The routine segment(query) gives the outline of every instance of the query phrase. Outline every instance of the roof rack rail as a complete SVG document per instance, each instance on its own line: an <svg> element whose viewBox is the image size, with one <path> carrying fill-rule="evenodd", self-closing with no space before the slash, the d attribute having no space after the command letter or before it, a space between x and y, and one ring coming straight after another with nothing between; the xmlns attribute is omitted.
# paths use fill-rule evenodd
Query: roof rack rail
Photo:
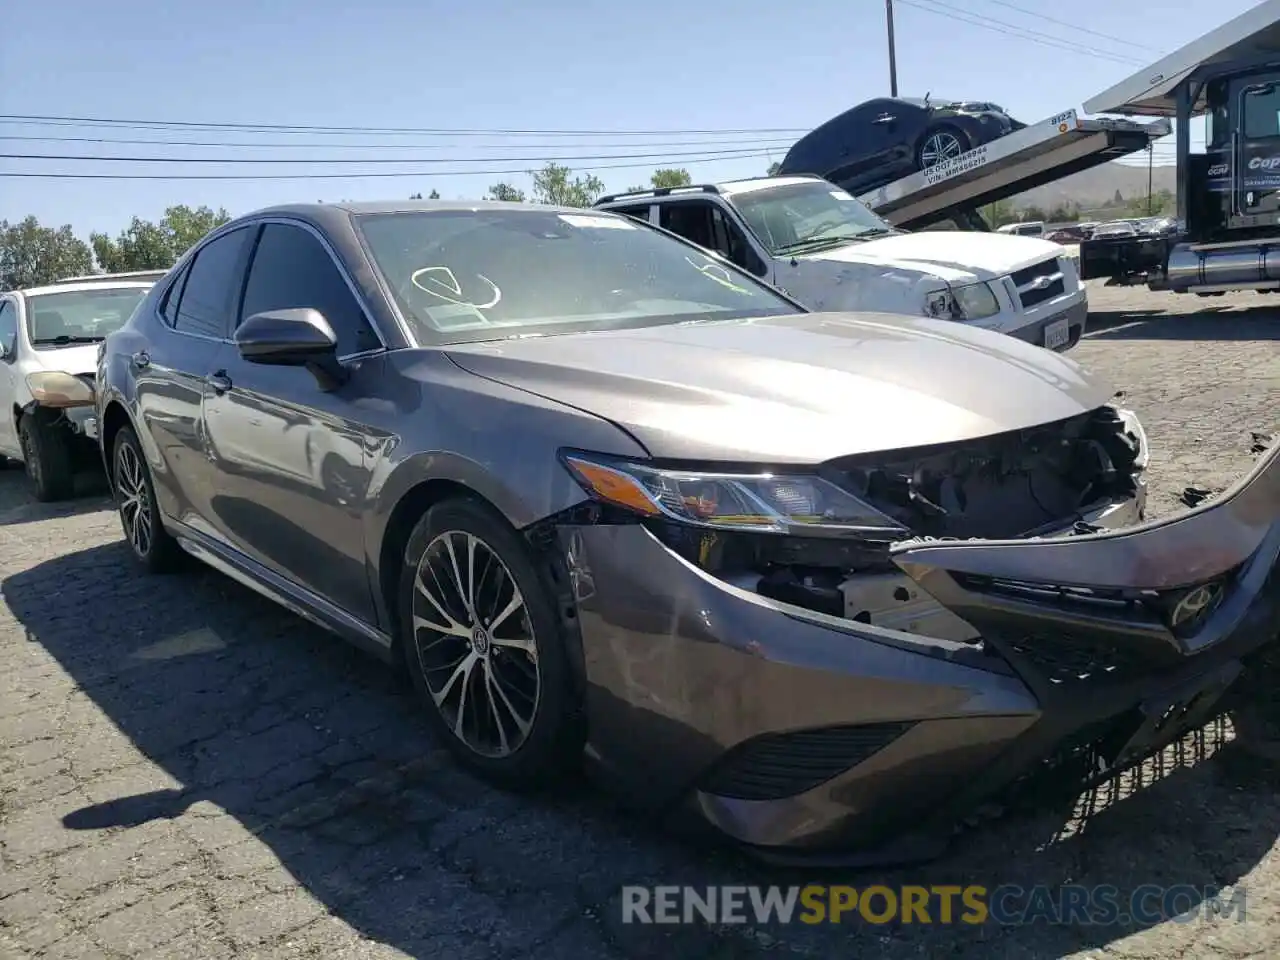
<svg viewBox="0 0 1280 960"><path fill-rule="evenodd" d="M648 197L663 197L678 193L706 193L719 195L721 191L715 184L694 185L657 188L613 194L602 197L595 201L595 205L613 202L623 199L636 199Z"/></svg>
<svg viewBox="0 0 1280 960"><path fill-rule="evenodd" d="M167 274L169 270L143 270L135 271L83 275L61 278L53 281L53 285L60 284L78 283L99 281L159 279Z"/></svg>

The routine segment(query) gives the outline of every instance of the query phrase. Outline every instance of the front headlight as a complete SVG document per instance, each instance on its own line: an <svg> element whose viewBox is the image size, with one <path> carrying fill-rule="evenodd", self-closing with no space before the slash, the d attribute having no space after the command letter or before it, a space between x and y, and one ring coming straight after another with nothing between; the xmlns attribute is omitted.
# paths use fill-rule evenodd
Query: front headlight
<svg viewBox="0 0 1280 960"><path fill-rule="evenodd" d="M826 534L874 533L886 538L908 533L901 525L825 479L810 474L784 475L769 473L723 473L655 467L619 458L565 451L562 459L579 484L595 499L649 518L670 520L698 527L770 533L799 533L810 536Z"/></svg>
<svg viewBox="0 0 1280 960"><path fill-rule="evenodd" d="M42 406L53 408L66 408L94 405L94 391L84 380L71 374L58 371L40 371L27 375L26 380L27 386L36 402Z"/></svg>
<svg viewBox="0 0 1280 960"><path fill-rule="evenodd" d="M925 296L924 312L928 316L938 319L968 321L984 319L1000 312L999 303L989 284L981 282L971 284L928 291Z"/></svg>
<svg viewBox="0 0 1280 960"><path fill-rule="evenodd" d="M962 320L978 320L992 316L1000 312L999 303L989 284L984 282L980 282L952 288L953 297Z"/></svg>

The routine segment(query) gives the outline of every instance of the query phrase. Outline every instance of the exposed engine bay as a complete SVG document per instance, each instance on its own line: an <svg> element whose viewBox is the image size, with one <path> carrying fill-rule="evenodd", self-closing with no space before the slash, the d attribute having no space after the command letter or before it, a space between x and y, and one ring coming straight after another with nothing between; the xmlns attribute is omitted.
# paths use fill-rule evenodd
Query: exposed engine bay
<svg viewBox="0 0 1280 960"><path fill-rule="evenodd" d="M1106 406L1064 421L949 445L840 459L824 465L822 476L899 523L915 537L946 539L1017 539L1093 532L1103 525L1129 525L1141 521L1145 490L1140 480L1146 461L1145 436L1131 414ZM661 531L662 539L692 562L721 579L772 599L834 616L943 639L965 641L974 638L974 630L927 595L888 561L889 539L776 536L739 531L706 531L671 525ZM1097 525L1097 517L1108 514L1112 521Z"/></svg>

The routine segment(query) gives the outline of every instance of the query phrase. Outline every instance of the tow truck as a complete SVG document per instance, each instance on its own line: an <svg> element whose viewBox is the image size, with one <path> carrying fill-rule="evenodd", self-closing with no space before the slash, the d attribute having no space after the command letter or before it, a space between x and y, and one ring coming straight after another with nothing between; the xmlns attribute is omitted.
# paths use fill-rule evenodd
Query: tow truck
<svg viewBox="0 0 1280 960"><path fill-rule="evenodd" d="M1152 141L1171 134L1171 126L1167 120L1142 123L1122 119L1084 118L1076 109L1068 109L946 161L860 195L858 199L895 226L909 230L925 228L949 219L961 230L990 230L978 208L1148 148Z"/></svg>
<svg viewBox="0 0 1280 960"><path fill-rule="evenodd" d="M1088 112L1176 119L1177 205L1176 228L1170 236L1088 240L1080 246L1080 266L1083 279L1106 279L1109 284L1145 284L1152 289L1211 296L1249 289L1270 293L1280 289L1280 0L1268 0L1089 100L1084 106ZM1207 114L1204 152L1191 152L1190 120Z"/></svg>

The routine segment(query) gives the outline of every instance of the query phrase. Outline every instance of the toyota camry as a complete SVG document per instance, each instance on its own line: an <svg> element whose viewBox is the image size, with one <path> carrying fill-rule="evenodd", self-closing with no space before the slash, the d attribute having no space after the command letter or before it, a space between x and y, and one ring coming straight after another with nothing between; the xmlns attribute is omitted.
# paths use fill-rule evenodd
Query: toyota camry
<svg viewBox="0 0 1280 960"><path fill-rule="evenodd" d="M100 441L128 545L146 570L168 572L192 555L408 672L439 738L464 765L508 787L538 786L583 763L612 786L656 810L689 811L754 852L781 859L889 857L938 850L957 822L1001 792L1074 756L1096 774L1132 764L1209 717L1277 630L1280 471L1274 451L1223 496L1170 520L1143 520L1148 442L1136 415L1113 404L1114 389L1063 356L965 324L900 316L811 313L741 270L664 231L611 213L512 204L415 202L284 206L246 215L214 231L188 252L99 351L96 398Z"/></svg>

